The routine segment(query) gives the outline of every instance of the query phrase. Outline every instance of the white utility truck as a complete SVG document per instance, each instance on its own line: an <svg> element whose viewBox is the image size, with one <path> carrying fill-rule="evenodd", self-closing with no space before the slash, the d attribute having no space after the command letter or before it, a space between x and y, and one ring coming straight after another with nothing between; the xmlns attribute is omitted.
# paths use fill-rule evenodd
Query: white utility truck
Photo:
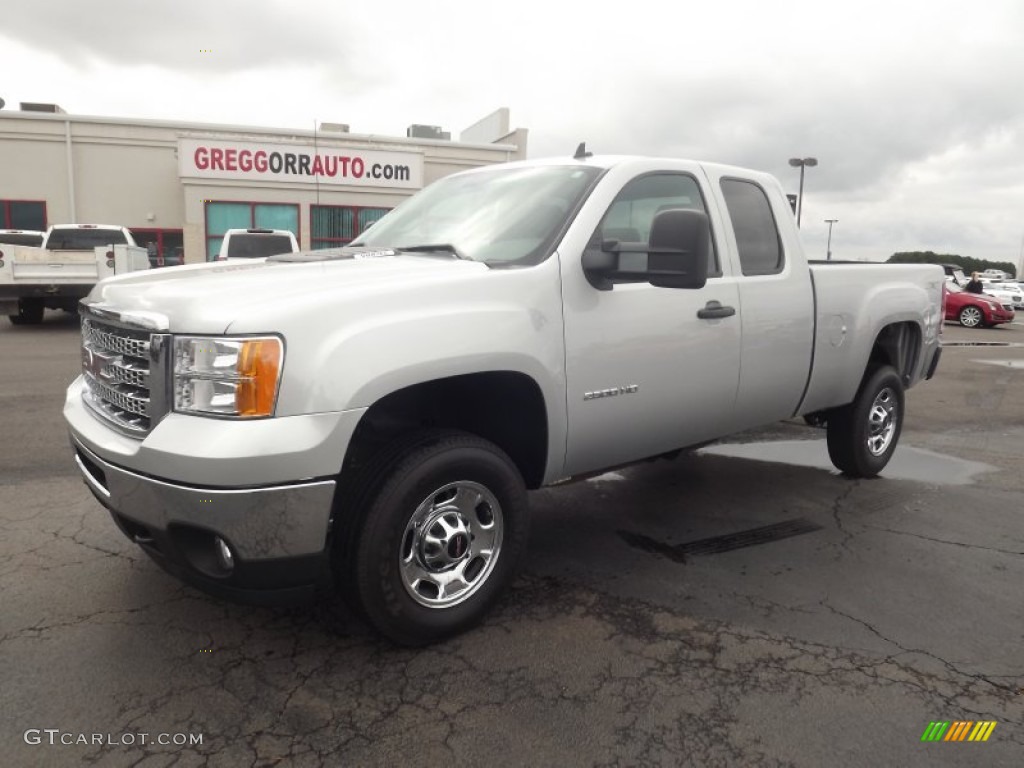
<svg viewBox="0 0 1024 768"><path fill-rule="evenodd" d="M0 314L7 314L13 324L36 324L41 322L46 308L76 311L79 301L88 294L97 282L106 277L149 268L146 250L137 246L129 231L121 226L86 224L52 225L46 232L40 246L18 245L0 245Z"/></svg>

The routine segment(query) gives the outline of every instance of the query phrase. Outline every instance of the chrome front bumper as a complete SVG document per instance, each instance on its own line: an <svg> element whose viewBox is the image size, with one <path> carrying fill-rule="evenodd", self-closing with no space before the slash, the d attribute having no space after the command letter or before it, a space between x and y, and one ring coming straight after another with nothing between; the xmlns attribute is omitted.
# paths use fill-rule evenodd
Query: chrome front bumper
<svg viewBox="0 0 1024 768"><path fill-rule="evenodd" d="M158 562L174 574L208 591L243 598L245 592L266 592L309 587L325 578L328 558L327 537L336 482L330 479L267 487L235 489L189 487L134 473L105 461L72 436L76 462L88 487L102 504L110 510L119 528ZM217 562L216 536L226 542L234 556L235 566L228 571Z"/></svg>

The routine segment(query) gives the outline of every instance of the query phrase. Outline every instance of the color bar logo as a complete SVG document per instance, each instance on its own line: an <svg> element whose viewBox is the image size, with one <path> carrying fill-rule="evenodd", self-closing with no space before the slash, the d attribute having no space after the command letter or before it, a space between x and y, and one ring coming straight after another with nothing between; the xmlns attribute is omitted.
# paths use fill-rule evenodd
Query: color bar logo
<svg viewBox="0 0 1024 768"><path fill-rule="evenodd" d="M969 741L976 742L988 741L997 723L996 721L945 721L937 722L933 721L929 723L921 737L922 742L950 741L955 742Z"/></svg>

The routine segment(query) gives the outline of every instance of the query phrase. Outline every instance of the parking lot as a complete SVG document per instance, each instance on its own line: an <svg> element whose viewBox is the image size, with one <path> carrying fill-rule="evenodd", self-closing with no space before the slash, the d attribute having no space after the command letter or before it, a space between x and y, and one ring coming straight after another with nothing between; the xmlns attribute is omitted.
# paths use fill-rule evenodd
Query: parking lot
<svg viewBox="0 0 1024 768"><path fill-rule="evenodd" d="M4 669L0 754L4 765L188 766L367 765L1020 766L1024 745L1024 323L993 329L945 328L943 357L936 378L908 392L904 434L894 461L878 480L850 481L830 470L822 432L789 422L680 457L532 493L531 545L521 575L497 611L477 630L422 651L397 648L375 637L357 618L324 602L312 608L272 609L237 606L207 597L165 575L120 534L77 476L61 417L64 389L79 367L77 322L51 311L42 327L14 327L0 320L0 410L4 450L0 470L0 669ZM997 722L987 742L921 742L933 721Z"/></svg>

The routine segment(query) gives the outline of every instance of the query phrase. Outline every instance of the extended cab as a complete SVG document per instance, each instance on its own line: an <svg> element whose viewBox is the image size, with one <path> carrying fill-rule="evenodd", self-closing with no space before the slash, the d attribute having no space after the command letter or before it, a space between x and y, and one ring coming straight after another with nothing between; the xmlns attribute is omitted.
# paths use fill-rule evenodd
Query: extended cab
<svg viewBox="0 0 1024 768"><path fill-rule="evenodd" d="M137 247L131 233L123 227L110 225L67 224L50 226L39 244L13 245L8 258L0 257L0 313L8 314L13 324L36 324L42 321L45 308L76 310L79 300L87 295L96 283L106 277L149 267L145 249Z"/></svg>
<svg viewBox="0 0 1024 768"><path fill-rule="evenodd" d="M416 645L462 630L480 618L509 582L527 539L527 490L676 451L774 421L801 415L827 426L827 446L834 465L851 478L875 476L892 457L904 421L904 391L932 375L938 362L943 270L932 265L807 264L785 194L774 177L740 168L682 160L584 157L491 166L442 178L403 204L347 248L290 254L242 264L211 264L108 279L82 303L82 374L69 386L64 411L82 478L122 531L169 571L212 592L240 598L291 599L331 580L385 636Z"/></svg>

